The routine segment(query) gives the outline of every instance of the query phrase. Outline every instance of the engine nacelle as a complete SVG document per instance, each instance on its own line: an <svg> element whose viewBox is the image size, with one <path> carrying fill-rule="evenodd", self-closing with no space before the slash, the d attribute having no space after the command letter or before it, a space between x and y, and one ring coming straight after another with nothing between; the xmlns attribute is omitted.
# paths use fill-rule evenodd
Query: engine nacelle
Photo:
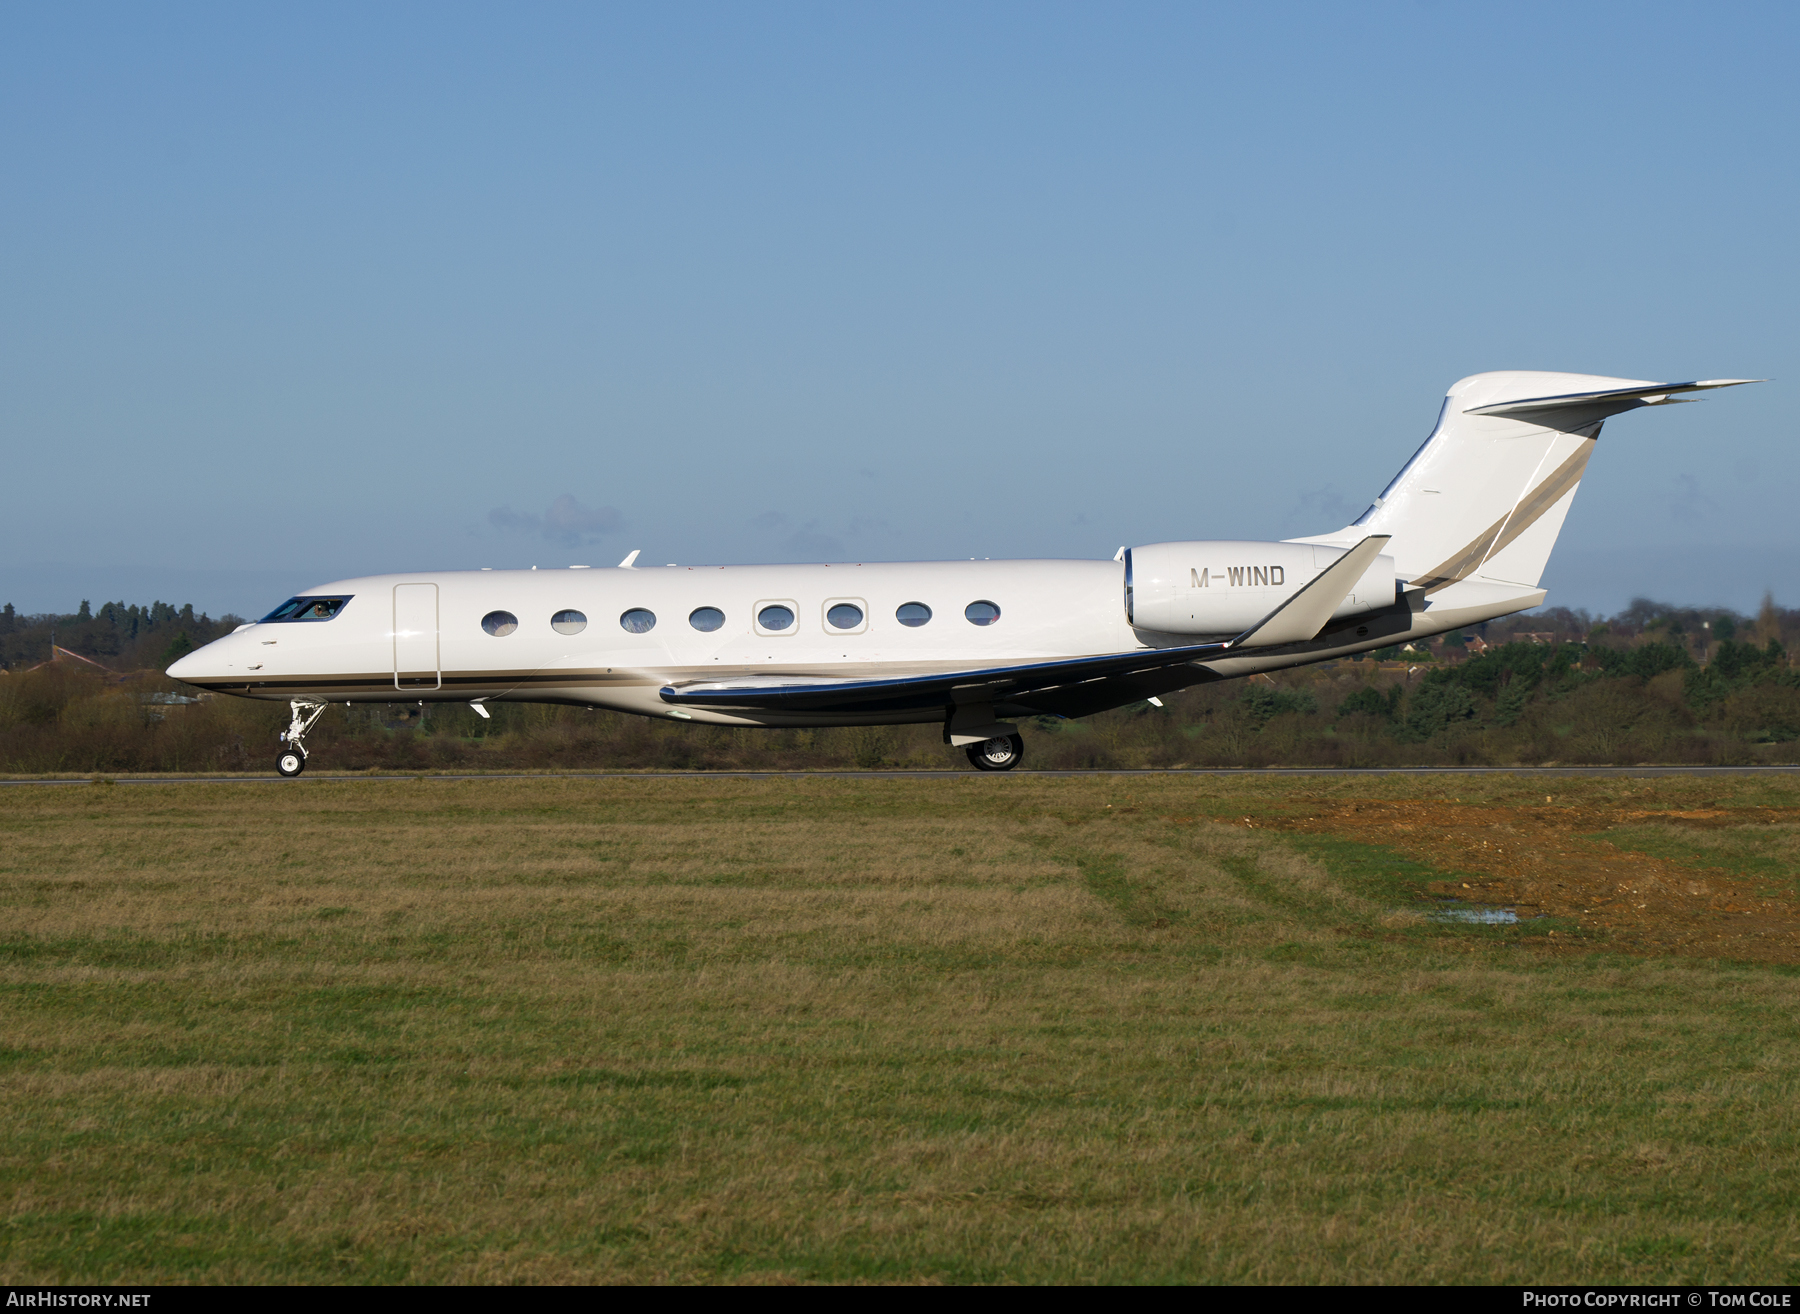
<svg viewBox="0 0 1800 1314"><path fill-rule="evenodd" d="M1168 634L1234 636L1256 624L1343 555L1346 549L1280 542L1234 541L1197 541L1154 544L1128 550L1125 556L1125 602L1127 619L1134 627ZM1345 619L1391 606L1396 598L1395 563L1391 556L1378 556L1332 614L1332 620Z"/></svg>

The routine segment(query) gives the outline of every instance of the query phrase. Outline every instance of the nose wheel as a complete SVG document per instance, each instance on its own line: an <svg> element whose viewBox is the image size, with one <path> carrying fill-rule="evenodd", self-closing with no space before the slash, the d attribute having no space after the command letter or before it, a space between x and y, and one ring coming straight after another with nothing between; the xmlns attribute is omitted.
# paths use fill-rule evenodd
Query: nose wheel
<svg viewBox="0 0 1800 1314"><path fill-rule="evenodd" d="M297 777L305 770L308 755L304 745L304 738L326 708L327 704L308 700L295 700L290 703L291 715L290 725L279 737L287 746L279 753L276 764L279 774L288 778Z"/></svg>
<svg viewBox="0 0 1800 1314"><path fill-rule="evenodd" d="M1021 735L1013 734L1008 736L992 738L982 742L969 745L966 749L969 760L976 769L986 771L1007 771L1017 766L1023 759L1023 743Z"/></svg>

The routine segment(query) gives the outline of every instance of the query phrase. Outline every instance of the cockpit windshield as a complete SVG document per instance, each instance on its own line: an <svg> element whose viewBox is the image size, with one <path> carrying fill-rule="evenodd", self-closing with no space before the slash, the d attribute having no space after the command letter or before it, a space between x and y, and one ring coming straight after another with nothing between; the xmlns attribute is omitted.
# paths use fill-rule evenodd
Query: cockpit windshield
<svg viewBox="0 0 1800 1314"><path fill-rule="evenodd" d="M290 599L263 618L261 623L311 621L327 621L335 617L351 599L348 595L336 597L297 597Z"/></svg>

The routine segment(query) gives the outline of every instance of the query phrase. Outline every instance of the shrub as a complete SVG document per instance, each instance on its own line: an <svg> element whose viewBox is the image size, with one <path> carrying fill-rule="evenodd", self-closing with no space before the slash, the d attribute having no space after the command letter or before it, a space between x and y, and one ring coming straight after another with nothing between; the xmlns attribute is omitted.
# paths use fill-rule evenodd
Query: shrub
<svg viewBox="0 0 1800 1314"><path fill-rule="evenodd" d="M1402 686L1395 684L1385 694L1373 687L1365 687L1350 694L1339 703L1336 713L1341 716L1361 713L1391 720L1397 711L1404 693Z"/></svg>
<svg viewBox="0 0 1800 1314"><path fill-rule="evenodd" d="M1607 676L1635 676L1647 680L1666 671L1692 668L1695 664L1685 648L1665 642L1651 642L1634 648L1620 649L1602 649L1593 653L1594 663Z"/></svg>
<svg viewBox="0 0 1800 1314"><path fill-rule="evenodd" d="M1317 710L1317 700L1310 690L1288 690L1266 684L1252 686L1239 701L1242 709L1260 724L1284 713L1311 714Z"/></svg>
<svg viewBox="0 0 1800 1314"><path fill-rule="evenodd" d="M1452 725L1473 721L1477 712L1476 700L1466 688L1450 682L1431 682L1423 685L1407 700L1404 717L1397 729L1398 737L1409 742L1425 742Z"/></svg>

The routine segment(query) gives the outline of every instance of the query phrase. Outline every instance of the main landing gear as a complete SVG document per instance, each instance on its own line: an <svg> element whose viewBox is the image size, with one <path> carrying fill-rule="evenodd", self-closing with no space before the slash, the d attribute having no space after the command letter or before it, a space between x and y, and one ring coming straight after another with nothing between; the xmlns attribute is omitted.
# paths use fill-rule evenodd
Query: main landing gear
<svg viewBox="0 0 1800 1314"><path fill-rule="evenodd" d="M280 734L280 740L287 745L278 756L276 765L280 775L290 778L297 777L304 771L308 756L304 744L304 737L329 704L308 700L294 700L290 702L291 718L289 728Z"/></svg>
<svg viewBox="0 0 1800 1314"><path fill-rule="evenodd" d="M967 746L966 751L970 761L976 769L986 771L1007 771L1017 766L1023 759L1023 738L1017 733L1006 736L993 738Z"/></svg>

